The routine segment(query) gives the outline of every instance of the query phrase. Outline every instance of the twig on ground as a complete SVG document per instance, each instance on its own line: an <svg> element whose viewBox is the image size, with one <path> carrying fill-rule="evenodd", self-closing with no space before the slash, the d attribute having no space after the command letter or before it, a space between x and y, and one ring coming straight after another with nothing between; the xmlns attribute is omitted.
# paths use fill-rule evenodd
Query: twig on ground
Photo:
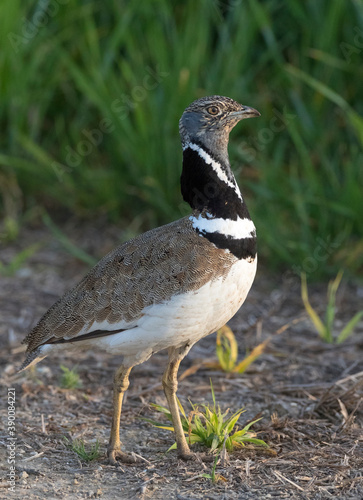
<svg viewBox="0 0 363 500"><path fill-rule="evenodd" d="M275 471L275 469L273 472L276 477L283 483L285 481L291 484L301 491L305 491L304 488L301 487L297 484L291 480L282 475L279 471Z"/></svg>

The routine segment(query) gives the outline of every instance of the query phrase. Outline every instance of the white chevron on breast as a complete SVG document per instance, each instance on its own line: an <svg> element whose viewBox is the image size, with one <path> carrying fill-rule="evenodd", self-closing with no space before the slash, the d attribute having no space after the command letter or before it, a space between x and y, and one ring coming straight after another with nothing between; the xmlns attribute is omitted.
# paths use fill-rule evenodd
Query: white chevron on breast
<svg viewBox="0 0 363 500"><path fill-rule="evenodd" d="M194 229L196 229L202 233L219 233L236 239L251 238L256 236L256 229L251 219L245 218L240 218L238 215L236 220L208 217L207 213L205 217L200 214L198 217L192 216L189 218L192 223Z"/></svg>

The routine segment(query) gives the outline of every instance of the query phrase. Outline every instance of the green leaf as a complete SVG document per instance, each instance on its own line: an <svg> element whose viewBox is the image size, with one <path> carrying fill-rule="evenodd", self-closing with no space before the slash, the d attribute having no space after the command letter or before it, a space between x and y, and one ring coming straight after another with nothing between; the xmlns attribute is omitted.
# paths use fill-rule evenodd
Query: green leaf
<svg viewBox="0 0 363 500"><path fill-rule="evenodd" d="M238 365L236 365L232 371L236 373L244 373L249 366L263 353L269 341L269 339L267 339L255 347L253 349L250 354L243 359Z"/></svg>
<svg viewBox="0 0 363 500"><path fill-rule="evenodd" d="M326 334L326 330L325 326L316 312L312 307L309 301L308 294L306 278L306 274L302 272L301 277L301 294L304 305L305 308L319 335L325 340L327 336Z"/></svg>
<svg viewBox="0 0 363 500"><path fill-rule="evenodd" d="M338 337L336 342L339 344L346 340L353 332L353 331L355 327L363 316L363 311L359 311L361 312L356 313L353 317L347 324L340 333Z"/></svg>
<svg viewBox="0 0 363 500"><path fill-rule="evenodd" d="M333 327L335 315L336 301L336 293L340 283L343 275L343 271L341 269L338 273L334 281L329 282L328 289L328 301L325 318L325 323L326 335L327 341L331 343L334 341L333 334Z"/></svg>
<svg viewBox="0 0 363 500"><path fill-rule="evenodd" d="M236 363L238 356L238 345L235 339L235 337L231 329L226 325L217 331L216 346L216 352L219 362L221 366L224 371L228 372L232 371Z"/></svg>
<svg viewBox="0 0 363 500"><path fill-rule="evenodd" d="M258 446L262 446L268 448L269 446L262 440L254 438L247 438L243 441L248 442L254 444Z"/></svg>

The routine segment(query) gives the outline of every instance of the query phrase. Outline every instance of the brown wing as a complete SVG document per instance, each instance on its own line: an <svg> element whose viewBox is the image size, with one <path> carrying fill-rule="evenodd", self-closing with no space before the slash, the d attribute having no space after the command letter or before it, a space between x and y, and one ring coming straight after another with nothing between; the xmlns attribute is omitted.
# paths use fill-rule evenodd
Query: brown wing
<svg viewBox="0 0 363 500"><path fill-rule="evenodd" d="M142 314L144 308L154 303L160 303L172 295L198 289L208 281L222 275L229 270L231 265L237 259L228 252L218 249L206 239L198 235L192 227L188 216L170 224L149 231L123 244L107 255L87 274L81 282L62 296L45 314L24 340L28 345L27 351L30 352L48 341L53 342L65 338L69 339L75 337L83 329L87 332L97 331L97 326L91 327L96 322L106 321L115 325L115 331L120 327L120 323L126 323L132 326Z"/></svg>

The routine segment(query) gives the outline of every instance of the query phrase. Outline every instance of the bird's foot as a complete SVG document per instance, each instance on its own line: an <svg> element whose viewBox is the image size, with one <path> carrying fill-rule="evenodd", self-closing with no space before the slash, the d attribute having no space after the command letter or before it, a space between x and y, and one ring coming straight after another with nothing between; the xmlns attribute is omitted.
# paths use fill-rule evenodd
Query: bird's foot
<svg viewBox="0 0 363 500"><path fill-rule="evenodd" d="M208 462L212 462L215 460L215 456L205 453L194 453L189 450L187 451L183 451L178 453L178 457L185 461L197 461Z"/></svg>
<svg viewBox="0 0 363 500"><path fill-rule="evenodd" d="M112 449L108 449L107 454L108 460L110 465L117 466L120 462L128 464L133 464L142 462L142 459L140 457L133 453L127 453L123 452L120 448L116 448Z"/></svg>

